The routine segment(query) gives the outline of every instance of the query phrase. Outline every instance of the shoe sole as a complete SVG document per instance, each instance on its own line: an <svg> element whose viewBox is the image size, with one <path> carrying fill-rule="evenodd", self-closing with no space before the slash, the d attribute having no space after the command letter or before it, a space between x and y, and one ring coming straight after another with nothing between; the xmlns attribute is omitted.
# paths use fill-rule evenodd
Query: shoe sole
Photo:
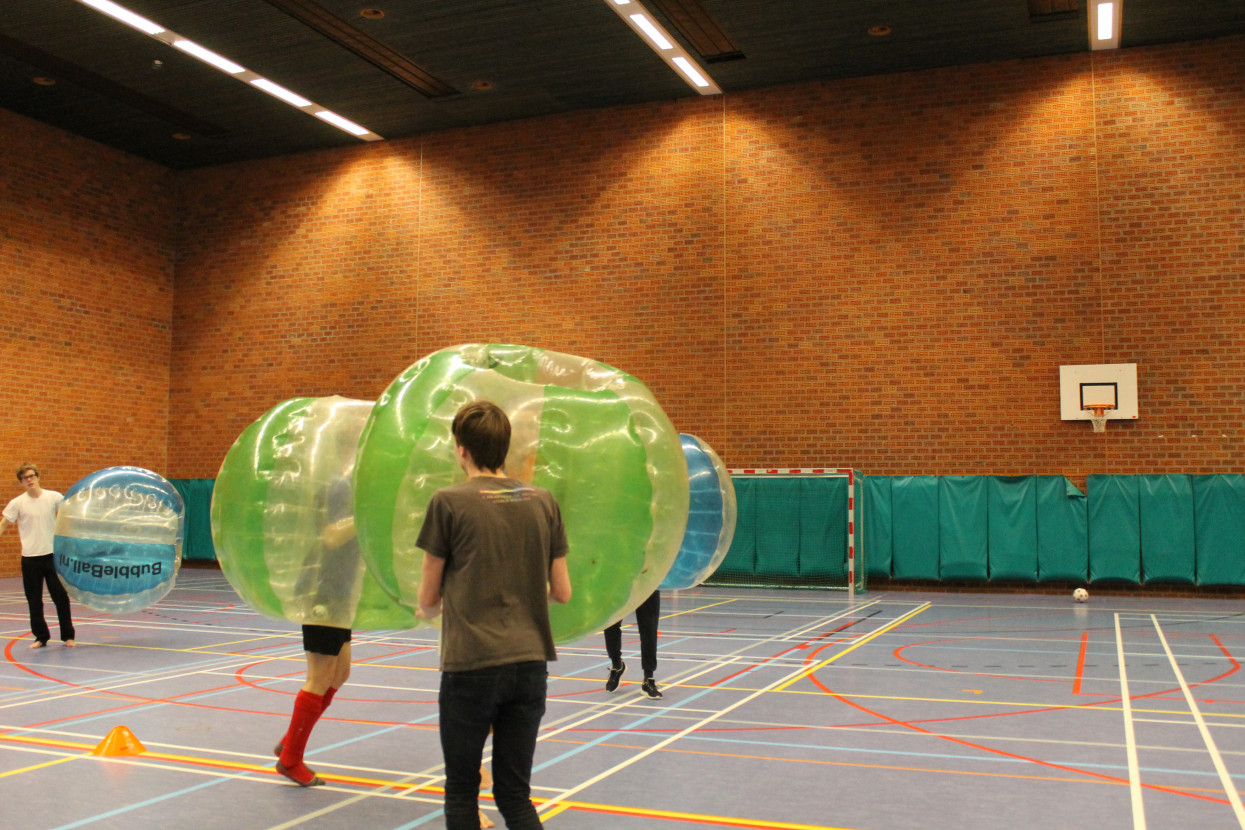
<svg viewBox="0 0 1245 830"><path fill-rule="evenodd" d="M311 780L305 783L296 779L278 760L275 765L276 771L299 786L304 788L320 786L325 784L323 779L313 773Z"/></svg>

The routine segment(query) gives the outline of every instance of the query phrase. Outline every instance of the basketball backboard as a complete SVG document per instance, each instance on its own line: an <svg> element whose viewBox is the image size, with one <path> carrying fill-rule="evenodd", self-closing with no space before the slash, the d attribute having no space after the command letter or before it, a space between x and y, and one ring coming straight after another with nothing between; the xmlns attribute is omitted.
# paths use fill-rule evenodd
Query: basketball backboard
<svg viewBox="0 0 1245 830"><path fill-rule="evenodd" d="M1138 419L1137 364L1060 365L1061 420L1090 420L1093 415L1092 406L1107 407L1105 414L1110 419Z"/></svg>

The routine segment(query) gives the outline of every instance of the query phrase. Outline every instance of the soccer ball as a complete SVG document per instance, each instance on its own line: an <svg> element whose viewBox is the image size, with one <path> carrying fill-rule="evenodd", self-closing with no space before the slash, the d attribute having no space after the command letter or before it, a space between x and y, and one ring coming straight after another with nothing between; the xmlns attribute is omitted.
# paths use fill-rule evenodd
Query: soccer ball
<svg viewBox="0 0 1245 830"><path fill-rule="evenodd" d="M1087 590L1083 588L1076 588L1072 595L1074 600L1079 603L1083 603L1088 601L1089 595Z"/></svg>

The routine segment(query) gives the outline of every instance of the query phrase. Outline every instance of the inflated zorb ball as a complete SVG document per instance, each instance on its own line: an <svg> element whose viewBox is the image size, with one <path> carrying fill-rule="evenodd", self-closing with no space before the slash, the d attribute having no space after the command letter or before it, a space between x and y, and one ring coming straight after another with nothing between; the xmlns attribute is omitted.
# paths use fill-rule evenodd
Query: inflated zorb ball
<svg viewBox="0 0 1245 830"><path fill-rule="evenodd" d="M673 565L660 585L660 589L679 590L695 587L713 574L728 552L733 538L737 515L736 494L728 472L717 455L708 444L694 436L681 433L680 437L688 469L689 481L689 513L686 531Z"/></svg>
<svg viewBox="0 0 1245 830"><path fill-rule="evenodd" d="M555 641L564 644L605 628L638 606L661 582L679 549L688 516L688 474L677 432L646 386L630 375L590 359L518 345L468 344L436 352L404 371L378 400L362 438L356 476L356 500L362 553L383 587L405 608L416 609L423 553L415 544L434 491L465 479L454 454L451 424L460 407L477 400L491 400L506 412L512 423L512 441L505 468L508 475L549 490L560 506L568 538L572 600L549 606Z"/></svg>
<svg viewBox="0 0 1245 830"><path fill-rule="evenodd" d="M298 623L346 628L403 630L418 624L413 614L402 609L368 576L357 542L352 477L359 438L374 403L335 397L294 399L278 404L245 429L225 456L214 486L211 513L212 536L219 564L228 581L251 608L266 616Z"/></svg>
<svg viewBox="0 0 1245 830"><path fill-rule="evenodd" d="M150 606L171 591L180 566L184 534L184 504L178 491L160 475L144 468L124 466L100 470L75 483L65 494L57 514L54 542L54 559L57 572L69 595L83 606L106 613L130 613Z"/></svg>

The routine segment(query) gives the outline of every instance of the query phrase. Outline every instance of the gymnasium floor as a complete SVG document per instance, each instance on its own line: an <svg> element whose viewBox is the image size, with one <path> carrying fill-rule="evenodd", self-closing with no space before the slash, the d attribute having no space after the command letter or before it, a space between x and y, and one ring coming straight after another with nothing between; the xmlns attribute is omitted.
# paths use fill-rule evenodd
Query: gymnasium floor
<svg viewBox="0 0 1245 830"><path fill-rule="evenodd" d="M639 659L634 653L619 693L603 692L606 662L600 636L559 648L534 774L535 794L547 827L621 830L701 827L902 829L907 828L1245 828L1245 816L1233 777L1245 776L1245 697L1237 654L1245 651L1245 604L1237 600L1093 596L1086 606L1053 595L866 593L855 599L833 592L704 588L663 596L659 673L667 696L652 702L638 693ZM272 771L271 747L284 731L304 665L296 627L258 617L243 606L218 570L184 569L172 594L145 612L124 616L95 615L76 605L79 648L31 649L19 579L0 579L0 620L4 653L0 682L0 828L43 828L352 828L441 828L440 755L436 729L437 646L432 630L355 635L353 676L312 735L307 762L329 781L326 787L300 790ZM146 748L140 755L96 756L91 752L122 725ZM638 649L634 626L624 628L624 649Z"/></svg>

